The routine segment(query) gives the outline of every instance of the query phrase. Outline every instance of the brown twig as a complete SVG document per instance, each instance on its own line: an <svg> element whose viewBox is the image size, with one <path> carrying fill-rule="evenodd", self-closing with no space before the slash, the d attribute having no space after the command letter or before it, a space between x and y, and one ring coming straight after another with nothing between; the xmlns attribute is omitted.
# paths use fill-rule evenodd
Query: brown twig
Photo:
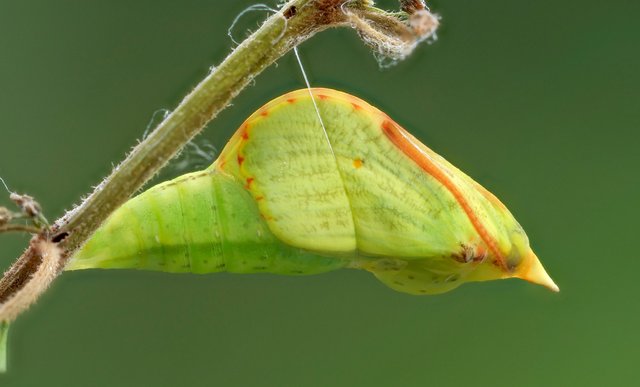
<svg viewBox="0 0 640 387"><path fill-rule="evenodd" d="M400 9L408 14L412 14L420 10L424 10L426 9L426 5L424 1L425 0L400 0Z"/></svg>

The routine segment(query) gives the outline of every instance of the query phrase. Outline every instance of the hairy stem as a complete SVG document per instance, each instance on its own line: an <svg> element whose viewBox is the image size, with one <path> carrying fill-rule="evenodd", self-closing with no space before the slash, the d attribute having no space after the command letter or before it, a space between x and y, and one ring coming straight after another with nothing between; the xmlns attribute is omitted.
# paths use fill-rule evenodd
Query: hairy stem
<svg viewBox="0 0 640 387"><path fill-rule="evenodd" d="M359 30L366 42L374 47L378 45L386 50L412 48L427 35L417 32L394 14L388 14L372 6L370 0L292 0L282 6L280 11L269 17L259 29L233 50L231 54L187 95L174 111L146 138L136 146L126 158L93 192L82 204L56 221L52 228L43 231L33 239L25 252L3 276L0 285L0 322L10 320L24 310L45 290L46 286L30 286L30 282L41 278L38 271L54 268L56 273L61 272L69 258L92 234L109 215L134 193L163 166L210 121L250 82L268 66L296 46L323 29L336 26L351 26ZM42 265L43 257L52 257L41 250L45 240L48 252L55 248L56 263L43 259L48 264ZM19 306L13 302L11 314L3 313L3 308L17 299L23 300ZM433 17L432 23L435 29L438 21ZM47 285L54 277L47 276ZM28 291L28 298L20 293Z"/></svg>
<svg viewBox="0 0 640 387"><path fill-rule="evenodd" d="M304 0L296 0L287 5L301 10L295 16L287 19L280 13L273 15L252 35L241 44L185 98L179 105L147 138L143 140L98 188L76 209L56 223L56 234L69 233L62 245L69 252L73 251L87 239L110 213L118 207L148 180L208 123L222 110L227 107L232 99L265 68L281 57L295 46L308 38L318 31L340 21L339 13L329 5L338 5L340 1L323 2L325 6L321 13L318 8L307 6L314 1Z"/></svg>
<svg viewBox="0 0 640 387"><path fill-rule="evenodd" d="M18 224L8 224L4 225L0 225L0 233L5 232L24 232L36 234L40 232L42 230L41 229L35 226L26 225Z"/></svg>

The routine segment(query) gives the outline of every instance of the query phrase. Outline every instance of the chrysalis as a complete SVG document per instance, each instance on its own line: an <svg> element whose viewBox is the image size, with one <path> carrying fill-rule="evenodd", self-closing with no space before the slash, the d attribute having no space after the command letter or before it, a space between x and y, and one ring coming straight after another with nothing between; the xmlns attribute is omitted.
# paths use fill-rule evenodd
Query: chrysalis
<svg viewBox="0 0 640 387"><path fill-rule="evenodd" d="M114 213L68 264L67 270L94 268L131 268L177 272L210 273L223 271L237 273L317 274L341 268L366 269L394 290L414 294L435 294L450 290L465 282L517 277L558 290L529 246L527 235L505 206L492 194L408 133L382 112L356 97L335 90L312 88L313 101L308 89L291 92L269 102L246 120L231 139L217 160L206 170L188 174L158 185L130 200ZM315 99L325 130L321 125L313 105Z"/></svg>

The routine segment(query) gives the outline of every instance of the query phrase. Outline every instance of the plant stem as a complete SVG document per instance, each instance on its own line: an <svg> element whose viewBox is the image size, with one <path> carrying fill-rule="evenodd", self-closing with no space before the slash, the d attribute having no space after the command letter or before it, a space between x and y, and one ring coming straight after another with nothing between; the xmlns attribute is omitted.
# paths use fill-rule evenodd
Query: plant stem
<svg viewBox="0 0 640 387"><path fill-rule="evenodd" d="M42 230L39 228L34 226L17 224L6 224L8 225L4 225L0 226L0 233L5 232L25 232L35 234L39 233Z"/></svg>
<svg viewBox="0 0 640 387"><path fill-rule="evenodd" d="M264 69L293 48L318 32L330 27L350 25L356 27L366 25L367 31L360 31L370 45L377 37L369 31L375 29L385 40L381 43L388 46L390 41L395 45L412 47L425 36L419 36L394 14L388 14L372 6L369 0L292 0L282 6L280 11L268 18L261 27L236 48L220 65L205 78L151 134L136 146L126 158L93 192L82 204L58 220L50 230L45 230L33 238L28 249L12 266L0 281L0 302L4 303L17 294L30 280L38 277L35 273L40 269L43 252L38 248L44 244L37 242L44 240L59 248L57 272L61 272L69 258L85 242L110 214L122 204L162 167L211 120L222 110L227 107L235 96ZM0 322L10 319L4 313L0 303ZM31 303L40 295L34 292ZM30 304L25 302L24 310Z"/></svg>
<svg viewBox="0 0 640 387"><path fill-rule="evenodd" d="M316 32L336 22L336 13L328 20L318 20L318 16L328 15L335 10L325 9L321 12L315 7L307 6L314 1L298 0L286 5L300 10L295 17L287 19L280 13L273 15L254 33L241 44L185 98L179 105L147 138L143 140L97 189L75 210L56 223L56 234L69 233L62 246L70 253L83 243L106 218L109 214L123 203L165 164L210 121L222 110L227 107L232 99L265 68L281 57L298 44L311 36ZM338 5L341 1L335 1L329 2Z"/></svg>

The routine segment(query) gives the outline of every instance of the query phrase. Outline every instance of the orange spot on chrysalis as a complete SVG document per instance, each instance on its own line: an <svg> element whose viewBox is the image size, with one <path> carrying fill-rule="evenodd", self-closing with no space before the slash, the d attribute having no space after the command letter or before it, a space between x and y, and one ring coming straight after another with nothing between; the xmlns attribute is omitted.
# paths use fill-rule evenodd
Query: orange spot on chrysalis
<svg viewBox="0 0 640 387"><path fill-rule="evenodd" d="M357 169L361 168L363 164L363 160L362 160L358 158L353 160L353 166Z"/></svg>
<svg viewBox="0 0 640 387"><path fill-rule="evenodd" d="M264 110L260 112L260 115L264 117L268 116L269 115L269 111L268 110Z"/></svg>
<svg viewBox="0 0 640 387"><path fill-rule="evenodd" d="M246 180L246 184L247 188L249 187L254 180L254 178L252 177L248 177Z"/></svg>
<svg viewBox="0 0 640 387"><path fill-rule="evenodd" d="M296 102L296 98L290 98L286 100L288 103L292 103Z"/></svg>
<svg viewBox="0 0 640 387"><path fill-rule="evenodd" d="M330 98L329 97L329 96L322 94L318 94L317 97L322 100Z"/></svg>
<svg viewBox="0 0 640 387"><path fill-rule="evenodd" d="M352 102L351 105L353 106L354 110L361 110L362 108L361 106L357 104Z"/></svg>
<svg viewBox="0 0 640 387"><path fill-rule="evenodd" d="M276 219L274 217L269 215L265 215L262 213L260 213L260 217L266 220L267 221L271 221Z"/></svg>
<svg viewBox="0 0 640 387"><path fill-rule="evenodd" d="M247 131L246 130L245 128L242 132L241 136L243 140L248 140L249 136Z"/></svg>
<svg viewBox="0 0 640 387"><path fill-rule="evenodd" d="M242 164L244 160L244 156L243 158L242 156L238 154L237 156L237 160L239 165L243 165Z"/></svg>
<svg viewBox="0 0 640 387"><path fill-rule="evenodd" d="M478 234L488 247L496 259L498 265L502 268L506 270L506 266L504 261L504 257L500 251L495 240L489 233L482 222L472 208L467 199L455 184L443 170L431 160L430 156L422 150L415 144L415 140L403 129L390 119L386 119L382 122L381 127L384 133L397 147L417 164L422 169L434 178L446 188L453 196L465 213Z"/></svg>

